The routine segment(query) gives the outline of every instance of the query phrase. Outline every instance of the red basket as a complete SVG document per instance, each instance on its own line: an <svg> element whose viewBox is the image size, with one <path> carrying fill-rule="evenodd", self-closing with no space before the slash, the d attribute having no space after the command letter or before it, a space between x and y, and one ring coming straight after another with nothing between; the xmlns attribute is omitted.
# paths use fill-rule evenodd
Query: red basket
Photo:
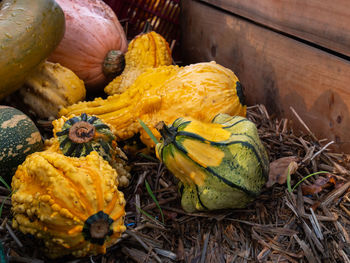
<svg viewBox="0 0 350 263"><path fill-rule="evenodd" d="M142 31L147 20L151 25L153 30L160 34L171 44L175 40L179 40L180 35L179 28L180 0L104 0L114 11L117 15L118 19L122 22L127 21L127 33L128 39L131 39Z"/></svg>

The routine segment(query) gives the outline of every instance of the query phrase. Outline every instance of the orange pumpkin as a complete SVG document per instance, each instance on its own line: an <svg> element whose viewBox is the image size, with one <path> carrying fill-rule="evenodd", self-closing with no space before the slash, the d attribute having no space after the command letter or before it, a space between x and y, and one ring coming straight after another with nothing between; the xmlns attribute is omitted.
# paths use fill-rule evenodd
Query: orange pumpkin
<svg viewBox="0 0 350 263"><path fill-rule="evenodd" d="M79 78L83 80L88 90L93 90L104 85L122 72L125 64L124 55L127 49L127 42L125 33L117 17L111 8L101 0L56 0L65 13L66 25L66 29L64 37L56 49L49 58L50 61L57 62L73 71Z"/></svg>

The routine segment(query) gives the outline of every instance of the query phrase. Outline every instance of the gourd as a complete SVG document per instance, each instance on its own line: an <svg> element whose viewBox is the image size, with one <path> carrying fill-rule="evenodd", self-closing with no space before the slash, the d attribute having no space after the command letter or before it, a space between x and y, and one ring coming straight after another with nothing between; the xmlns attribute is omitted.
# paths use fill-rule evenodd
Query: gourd
<svg viewBox="0 0 350 263"><path fill-rule="evenodd" d="M93 101L87 102L81 102L62 109L59 114L66 116L73 114L77 115L84 113L96 116L111 127L113 133L117 136L117 140L125 140L140 132L142 141L149 147L153 147L154 143L140 125L138 119L141 119L151 130L158 139L160 135L154 127L159 121L163 121L169 124L180 116L189 116L205 122L209 122L219 113L224 113L245 116L246 112L246 107L243 92L238 79L232 71L214 62L198 63L184 67L172 66L165 66L149 69L138 77L132 86L123 93L110 96L106 99L97 98Z"/></svg>
<svg viewBox="0 0 350 263"><path fill-rule="evenodd" d="M65 20L64 15L61 9L54 0L4 0L0 2L0 15L1 19L0 28L0 45L1 49L0 56L0 99L4 99L7 95L20 88L29 74L54 50L63 37L65 28Z"/></svg>
<svg viewBox="0 0 350 263"><path fill-rule="evenodd" d="M37 68L35 72L28 76L22 88L21 88L10 96L9 99L18 105L18 107L25 107L26 111L30 112L38 118L45 119L55 119L57 116L60 109L78 102L85 99L86 91L83 81L76 76L72 71L56 63L45 61Z"/></svg>
<svg viewBox="0 0 350 263"><path fill-rule="evenodd" d="M22 112L15 108L6 106L0 106L0 175L9 183L19 164L20 164L25 160L26 156L36 151L40 151L42 149L43 145L40 133L32 120Z"/></svg>
<svg viewBox="0 0 350 263"><path fill-rule="evenodd" d="M140 74L141 74L150 68L155 68L161 66L172 65L172 58L171 51L167 42L161 35L153 31L143 33L137 36L129 43L128 50L125 55L125 68L121 75L117 77L105 87L105 92L110 95L122 93L130 87Z"/></svg>
<svg viewBox="0 0 350 263"><path fill-rule="evenodd" d="M205 123L189 118L180 118L174 121L172 125L167 126L161 121L157 126L162 136L162 141L156 145L156 155L165 165L180 181L182 195L181 202L183 209L188 212L233 208L243 208L259 194L268 177L269 165L268 155L259 138L255 124L247 119L240 116L232 116L225 114L218 114L211 123Z"/></svg>
<svg viewBox="0 0 350 263"><path fill-rule="evenodd" d="M115 137L108 126L95 116L91 116L84 113L79 116L75 116L73 115L68 118L62 117L53 121L53 133L54 137L48 141L45 141L46 148L52 151L61 153L66 156L75 157L79 157L86 156L95 150L104 160L108 161L113 168L117 170L119 183L120 187L125 187L129 185L129 179L131 176L129 172L129 168L126 164L127 157L117 145Z"/></svg>
<svg viewBox="0 0 350 263"><path fill-rule="evenodd" d="M83 80L88 90L94 91L103 86L123 71L125 63L124 54L127 49L127 42L125 33L112 9L101 0L56 0L63 10L65 15L66 23L66 30L63 39L53 53L49 56L50 61L59 63L64 66L72 70L79 78Z"/></svg>
<svg viewBox="0 0 350 263"><path fill-rule="evenodd" d="M27 157L24 163L19 166L13 178L12 183L13 194L12 199L13 227L26 234L30 234L44 241L47 257L54 258L70 254L77 257L105 253L107 248L115 243L126 228L124 224L125 208L125 200L122 192L118 191L117 172L93 150L88 156L79 158L69 157L51 151L35 152Z"/></svg>

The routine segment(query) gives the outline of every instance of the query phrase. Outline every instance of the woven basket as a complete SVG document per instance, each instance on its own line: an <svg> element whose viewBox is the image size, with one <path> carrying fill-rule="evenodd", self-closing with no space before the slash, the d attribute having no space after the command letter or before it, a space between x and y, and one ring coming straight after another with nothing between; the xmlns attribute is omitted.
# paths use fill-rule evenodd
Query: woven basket
<svg viewBox="0 0 350 263"><path fill-rule="evenodd" d="M180 0L104 0L114 11L117 15L118 19L124 24L125 21L127 24L126 30L128 39L131 39L138 34L141 33L145 25L146 21L148 21L152 27L152 29L163 36L170 44L175 40L179 40L180 35L179 26Z"/></svg>

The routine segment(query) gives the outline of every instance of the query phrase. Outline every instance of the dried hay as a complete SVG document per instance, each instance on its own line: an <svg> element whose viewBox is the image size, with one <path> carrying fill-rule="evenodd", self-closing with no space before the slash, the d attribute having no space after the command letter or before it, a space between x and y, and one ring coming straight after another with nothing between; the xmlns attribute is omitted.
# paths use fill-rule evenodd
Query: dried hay
<svg viewBox="0 0 350 263"><path fill-rule="evenodd" d="M270 117L262 104L248 108L248 118L257 124L260 136L269 152L271 162L284 157L297 156L297 169L290 180L292 186L307 175L319 171L327 171L329 175L321 174L312 176L300 184L312 186L321 178L335 178L336 183L321 187L318 191L311 195L303 195L301 186L291 193L287 189L285 180L270 187L265 187L261 195L245 209L190 214L182 211L175 179L160 162L144 155L138 155L131 158L133 180L130 186L124 192L127 199L127 208L126 223L128 229L117 244L107 250L107 254L79 259L67 258L49 262L139 262L196 262L200 263L231 262L350 262L350 202L349 181L350 167L349 162L350 156L329 151L330 143L318 140L304 124L307 134L296 135L290 127L287 119L278 120ZM1 202L5 203L0 222L0 240L11 262L45 262L40 251L40 246L36 240L11 229L11 219L9 193L6 188L0 186ZM161 207L165 220L165 224L161 223L161 216L157 207L145 187L145 179L149 183ZM148 213L151 217L146 216L144 212ZM301 123L300 117L295 113Z"/></svg>

